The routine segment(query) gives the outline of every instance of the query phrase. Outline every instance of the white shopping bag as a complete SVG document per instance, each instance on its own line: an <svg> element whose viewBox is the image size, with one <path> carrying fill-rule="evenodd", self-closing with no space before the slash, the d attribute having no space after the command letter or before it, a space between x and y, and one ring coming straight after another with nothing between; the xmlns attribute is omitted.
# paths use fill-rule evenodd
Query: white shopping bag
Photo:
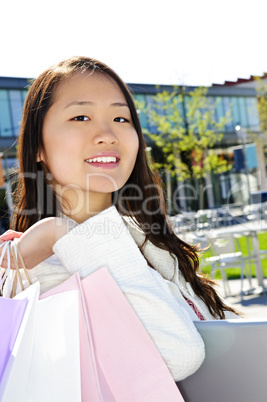
<svg viewBox="0 0 267 402"><path fill-rule="evenodd" d="M13 350L7 364L0 386L0 402L27 402L26 396L27 390L27 385L29 377L33 343L35 325L37 304L40 291L40 287L39 283L36 283L15 297L17 299L22 299L27 298L28 300L27 306L14 346Z"/></svg>
<svg viewBox="0 0 267 402"><path fill-rule="evenodd" d="M61 294L54 295L42 300L38 301L37 308L36 325L33 343L33 347L30 372L28 386L27 402L77 402L81 401L80 351L79 336L79 316L78 291L69 291Z"/></svg>
<svg viewBox="0 0 267 402"><path fill-rule="evenodd" d="M0 402L81 402L80 360L79 329L79 314L78 291L71 291L49 297L43 300L38 300L40 289L38 282L17 295L16 299L28 298L27 308L11 355L4 373L0 386Z"/></svg>

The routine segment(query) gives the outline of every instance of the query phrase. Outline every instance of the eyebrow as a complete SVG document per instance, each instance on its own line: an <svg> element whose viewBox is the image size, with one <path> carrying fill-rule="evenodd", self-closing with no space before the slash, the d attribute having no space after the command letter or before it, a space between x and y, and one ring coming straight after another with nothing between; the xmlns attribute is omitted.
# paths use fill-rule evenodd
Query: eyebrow
<svg viewBox="0 0 267 402"><path fill-rule="evenodd" d="M65 109L69 107L78 105L79 106L87 105L94 106L96 105L96 103L91 101L74 101L66 105ZM109 105L112 107L125 107L129 108L129 105L127 103L123 102L116 102Z"/></svg>

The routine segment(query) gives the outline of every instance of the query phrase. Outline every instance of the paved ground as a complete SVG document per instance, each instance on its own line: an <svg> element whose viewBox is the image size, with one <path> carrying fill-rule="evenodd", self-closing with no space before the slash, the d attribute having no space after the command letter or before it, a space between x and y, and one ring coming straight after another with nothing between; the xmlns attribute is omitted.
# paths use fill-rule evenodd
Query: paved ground
<svg viewBox="0 0 267 402"><path fill-rule="evenodd" d="M254 292L249 295L245 295L241 299L240 292L240 280L230 280L229 284L231 292L231 296L225 299L230 305L237 309L241 311L245 314L245 318L255 318L257 319L262 318L267 321L267 279L264 279L264 283L266 288L266 293L262 293L262 289L257 288L257 284L256 279L253 279L252 284L254 288ZM217 281L220 286L222 296L224 296L222 285L222 281ZM246 286L246 280L244 280L244 286Z"/></svg>

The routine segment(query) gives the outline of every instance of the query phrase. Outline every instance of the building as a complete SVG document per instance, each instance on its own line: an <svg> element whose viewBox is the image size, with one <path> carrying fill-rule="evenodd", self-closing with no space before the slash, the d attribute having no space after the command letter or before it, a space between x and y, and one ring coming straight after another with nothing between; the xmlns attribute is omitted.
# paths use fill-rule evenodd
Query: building
<svg viewBox="0 0 267 402"><path fill-rule="evenodd" d="M248 132L247 142L253 145L253 150L247 148L251 162L248 173L252 191L261 191L267 189L266 177L267 147L265 140L265 136L260 133L260 125L257 104L257 94L255 88L255 82L252 78L248 80L239 80L234 83L227 82L222 85L214 85L209 88L208 95L210 102L216 103L216 115L218 119L228 112L231 114L231 120L226 126L223 140L216 148L216 152L222 154L231 159L240 152L241 144L237 136L236 128L237 124ZM5 173L13 166L16 160L16 141L18 136L23 105L31 80L26 78L0 77L0 151L3 155L2 160ZM246 199L246 189L244 189L245 177L244 167L235 163L231 171L212 179L213 202L206 198L206 206L210 208L217 207L227 203L240 204ZM153 85L139 84L129 84L135 98L153 106L153 96L160 90L172 91L174 87L165 85L157 87ZM152 130L145 115L141 112L140 119L142 127ZM195 208L193 203L186 204L190 210ZM186 87L186 94L194 87Z"/></svg>
<svg viewBox="0 0 267 402"><path fill-rule="evenodd" d="M208 89L208 96L210 104L214 105L216 118L217 121L228 113L230 114L230 120L225 127L223 140L219 143L215 145L215 152L232 163L233 167L230 171L220 175L211 175L207 180L205 199L205 207L213 208L231 204L241 205L249 203L251 200L250 193L267 190L266 174L267 154L267 138L266 134L260 132L260 125L258 109L257 93L255 89L255 82L251 79L245 86L244 80L239 80L237 85L214 85ZM172 86L136 85L130 85L137 99L149 105L153 108L153 96L158 92L174 90ZM198 182L186 182L185 188L185 192L180 198L187 198L187 205L180 205L181 207L194 210L199 208L198 195L195 191ZM243 146L242 142L238 137L237 126L242 127L242 132L247 134L245 149L247 170L244 165ZM151 131L155 130L148 120L146 115L141 114L140 119L142 127ZM183 89L185 96L185 105L188 98L188 93L194 89L194 87L187 87ZM212 187L212 196L209 196L209 186ZM183 187L181 184L177 186ZM177 90L179 93L179 86Z"/></svg>

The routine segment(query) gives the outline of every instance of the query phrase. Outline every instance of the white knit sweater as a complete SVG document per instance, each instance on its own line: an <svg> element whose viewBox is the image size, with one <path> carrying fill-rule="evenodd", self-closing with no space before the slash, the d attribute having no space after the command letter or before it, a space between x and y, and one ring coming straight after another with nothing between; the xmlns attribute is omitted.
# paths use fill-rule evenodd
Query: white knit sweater
<svg viewBox="0 0 267 402"><path fill-rule="evenodd" d="M175 380L179 381L194 373L204 361L204 344L192 321L199 319L183 297L192 300L205 319L214 319L209 312L207 307L194 293L190 285L186 283L183 276L179 270L177 259L148 241L143 249L144 257L138 247L144 242L144 235L135 225L123 219L113 206L79 225L70 220L71 230L56 242L53 247L54 255L31 270L29 272L32 282L39 280L42 293L58 285L77 271L82 279L105 265L133 308L159 350ZM148 266L147 261L154 269ZM232 318L229 314L227 318Z"/></svg>

